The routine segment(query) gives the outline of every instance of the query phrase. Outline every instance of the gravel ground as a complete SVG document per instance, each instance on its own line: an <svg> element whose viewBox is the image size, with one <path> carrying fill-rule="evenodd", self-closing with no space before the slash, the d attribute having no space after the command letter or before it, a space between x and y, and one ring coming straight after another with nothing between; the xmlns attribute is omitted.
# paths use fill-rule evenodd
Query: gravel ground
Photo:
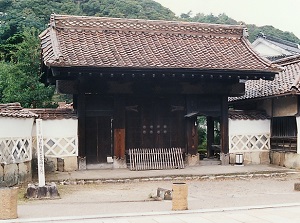
<svg viewBox="0 0 300 223"><path fill-rule="evenodd" d="M168 189L172 189L172 182L168 181L161 181L155 182L124 183L79 185L62 185L58 186L61 195L61 199L53 200L40 200L20 201L18 207L19 218L29 218L69 216L90 215L141 212L168 211L172 210L172 201L156 201L150 197L156 196L157 187ZM300 182L300 174L291 174L284 177L267 177L255 178L241 177L233 179L218 179L214 178L203 180L196 180L186 181L188 188L188 206L190 210L197 209L205 209L234 207L264 205L291 203L295 203L300 201L300 191L294 191L294 183Z"/></svg>

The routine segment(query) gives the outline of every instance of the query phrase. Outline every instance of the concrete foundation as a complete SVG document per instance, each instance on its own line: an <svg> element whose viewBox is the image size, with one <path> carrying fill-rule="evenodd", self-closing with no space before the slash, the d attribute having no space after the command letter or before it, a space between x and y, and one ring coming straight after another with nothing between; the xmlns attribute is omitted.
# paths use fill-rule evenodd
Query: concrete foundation
<svg viewBox="0 0 300 223"><path fill-rule="evenodd" d="M73 157L69 157L57 158L57 170L61 172L67 172L76 171L78 168L77 157L75 156Z"/></svg>
<svg viewBox="0 0 300 223"><path fill-rule="evenodd" d="M8 187L16 185L20 183L28 182L32 180L31 162L29 160L28 162L11 164L1 164L0 169L0 187Z"/></svg>
<svg viewBox="0 0 300 223"><path fill-rule="evenodd" d="M60 198L55 182L50 184L46 184L45 186L40 187L37 185L33 184L29 184L26 193L26 198L31 199L55 199Z"/></svg>
<svg viewBox="0 0 300 223"><path fill-rule="evenodd" d="M271 151L270 154L271 163L275 165L281 166L289 168L300 169L300 154L294 153L289 153L277 152Z"/></svg>
<svg viewBox="0 0 300 223"><path fill-rule="evenodd" d="M118 158L114 157L113 160L113 168L116 169L124 169L124 168L126 169L127 167L126 160L121 158Z"/></svg>
<svg viewBox="0 0 300 223"><path fill-rule="evenodd" d="M186 165L189 166L198 166L200 163L200 157L198 152L196 155L187 154L186 159Z"/></svg>
<svg viewBox="0 0 300 223"><path fill-rule="evenodd" d="M220 153L220 157L221 165L229 165L230 154L228 154Z"/></svg>
<svg viewBox="0 0 300 223"><path fill-rule="evenodd" d="M230 157L229 160L230 164L235 164L236 162L235 157L236 159L236 154L243 154L243 164L247 165L252 164L270 164L269 151L255 151L253 152L246 152L230 153Z"/></svg>

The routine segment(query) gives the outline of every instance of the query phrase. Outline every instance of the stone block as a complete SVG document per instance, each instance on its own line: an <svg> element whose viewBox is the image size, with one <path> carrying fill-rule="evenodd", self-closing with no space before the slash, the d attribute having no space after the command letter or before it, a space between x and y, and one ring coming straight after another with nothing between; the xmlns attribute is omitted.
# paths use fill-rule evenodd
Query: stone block
<svg viewBox="0 0 300 223"><path fill-rule="evenodd" d="M221 153L220 156L221 165L229 165L229 154Z"/></svg>
<svg viewBox="0 0 300 223"><path fill-rule="evenodd" d="M4 175L3 177L5 186L13 186L17 184L18 184L18 175L19 177L18 170L18 165L16 164L6 164L8 165L4 165Z"/></svg>
<svg viewBox="0 0 300 223"><path fill-rule="evenodd" d="M160 188L158 188L157 191L157 197L161 198L163 200L172 200L172 191L168 189Z"/></svg>
<svg viewBox="0 0 300 223"><path fill-rule="evenodd" d="M245 152L243 157L244 159L244 163L245 165L252 164L252 157L250 152Z"/></svg>
<svg viewBox="0 0 300 223"><path fill-rule="evenodd" d="M18 164L19 172L19 183L30 182L32 179L32 172L31 161L27 161L29 162L20 163Z"/></svg>
<svg viewBox="0 0 300 223"><path fill-rule="evenodd" d="M294 153L285 153L284 156L284 161L283 165L288 168L290 168L299 169L300 167L300 154Z"/></svg>
<svg viewBox="0 0 300 223"><path fill-rule="evenodd" d="M230 153L229 156L229 164L235 164L235 153Z"/></svg>
<svg viewBox="0 0 300 223"><path fill-rule="evenodd" d="M29 184L26 193L26 198L31 199L55 199L60 198L57 187L55 183L50 183L52 184L47 184L44 186L39 187L38 185L33 184Z"/></svg>
<svg viewBox="0 0 300 223"><path fill-rule="evenodd" d="M299 191L300 191L300 183L294 183L294 190Z"/></svg>
<svg viewBox="0 0 300 223"><path fill-rule="evenodd" d="M125 169L127 168L127 164L125 159L119 158L114 157L113 160L113 168L116 169Z"/></svg>
<svg viewBox="0 0 300 223"><path fill-rule="evenodd" d="M251 164L260 164L260 160L261 162L260 157L260 152L250 152L251 160Z"/></svg>
<svg viewBox="0 0 300 223"><path fill-rule="evenodd" d="M279 167L280 163L280 153L278 152L273 152L271 151L270 153L270 157L271 161L270 159L271 164L278 165Z"/></svg>
<svg viewBox="0 0 300 223"><path fill-rule="evenodd" d="M183 183L173 183L172 190L172 210L176 211L187 210L188 208L188 198L187 200L188 194L188 188L187 184Z"/></svg>
<svg viewBox="0 0 300 223"><path fill-rule="evenodd" d="M69 156L71 157L66 157L62 158L64 159L64 171L67 172L76 171L78 169L77 158L76 156Z"/></svg>
<svg viewBox="0 0 300 223"><path fill-rule="evenodd" d="M198 152L196 155L194 155L188 154L186 157L186 164L189 166L198 166L200 163L200 157Z"/></svg>
<svg viewBox="0 0 300 223"><path fill-rule="evenodd" d="M57 170L57 158L47 157L45 157L44 165L45 171L45 173L49 173L54 172Z"/></svg>
<svg viewBox="0 0 300 223"><path fill-rule="evenodd" d="M16 187L12 187L10 188L6 187L4 188L0 188L0 220L14 219L18 217L17 214L17 208L18 192L18 188Z"/></svg>
<svg viewBox="0 0 300 223"><path fill-rule="evenodd" d="M86 161L86 157L79 157L77 158L78 162L78 170L86 170L87 168Z"/></svg>
<svg viewBox="0 0 300 223"><path fill-rule="evenodd" d="M260 164L262 164L267 165L265 164L270 164L270 155L269 151L262 151L264 152L260 152Z"/></svg>
<svg viewBox="0 0 300 223"><path fill-rule="evenodd" d="M3 179L4 177L4 165L0 165L0 187L4 187L5 186L4 183Z"/></svg>

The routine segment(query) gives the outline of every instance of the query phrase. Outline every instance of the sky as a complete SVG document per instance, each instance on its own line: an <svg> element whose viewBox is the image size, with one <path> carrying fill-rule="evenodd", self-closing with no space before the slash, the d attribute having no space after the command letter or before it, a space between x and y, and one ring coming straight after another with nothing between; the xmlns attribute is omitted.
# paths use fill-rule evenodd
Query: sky
<svg viewBox="0 0 300 223"><path fill-rule="evenodd" d="M254 24L258 26L270 25L283 31L288 31L294 33L300 39L300 0L154 0L157 2L170 9L177 15L188 12L191 10L193 14L201 13L208 14L212 13L216 16L224 12L228 16L237 21L242 21L248 24Z"/></svg>

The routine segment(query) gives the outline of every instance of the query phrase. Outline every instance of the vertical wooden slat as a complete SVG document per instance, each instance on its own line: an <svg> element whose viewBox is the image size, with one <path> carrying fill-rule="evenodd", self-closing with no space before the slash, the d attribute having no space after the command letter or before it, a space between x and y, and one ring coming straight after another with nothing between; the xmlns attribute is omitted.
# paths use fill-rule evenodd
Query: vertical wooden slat
<svg viewBox="0 0 300 223"><path fill-rule="evenodd" d="M131 170L147 170L152 169L156 170L163 169L180 168L184 168L184 166L181 148L176 148L141 148L129 149L129 153L130 167Z"/></svg>

